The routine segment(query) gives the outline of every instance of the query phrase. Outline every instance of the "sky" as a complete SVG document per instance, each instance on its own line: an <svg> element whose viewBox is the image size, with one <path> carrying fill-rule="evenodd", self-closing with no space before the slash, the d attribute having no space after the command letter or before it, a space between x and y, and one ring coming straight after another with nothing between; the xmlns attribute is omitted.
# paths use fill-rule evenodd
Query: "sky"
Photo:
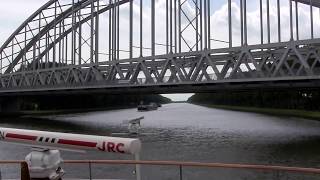
<svg viewBox="0 0 320 180"><path fill-rule="evenodd" d="M44 4L48 0L0 0L1 4L0 9L0 43L1 45L21 23L26 19L35 11ZM212 38L228 41L228 11L227 0L211 0L211 34ZM248 27L248 44L256 44L260 41L260 37L259 0L247 0L248 4L248 11L247 15ZM156 0L156 43L165 43L165 30L162 30L166 23L163 20L165 16L165 0ZM309 7L305 5L299 5L299 23L303 25L303 30L301 27L299 34L301 39L306 39L310 38L310 34L311 28ZM233 45L240 45L240 9L239 0L232 0L233 38ZM289 8L287 0L281 0L281 25L282 31L281 33L283 41L287 41L290 39ZM144 47L150 47L150 21L150 0L144 0L143 24L144 28L143 35L145 36L144 41ZM277 42L277 13L276 0L270 0L271 42ZM120 41L123 42L120 48L125 50L128 49L127 43L129 34L128 31L128 15L121 15L120 18L121 23L120 30L121 37ZM320 37L320 14L318 9L314 8L314 21L315 37ZM185 94L175 95L166 95L166 96L178 101L185 100L193 94ZM134 3L134 22L139 22L139 1L137 0ZM190 0L183 7L186 12L186 14L192 16L194 13L192 6L191 0ZM211 46L214 48L218 48L226 46L228 44L211 41ZM264 25L264 29L266 29L266 0L263 0ZM194 32L187 30L184 35L191 41L194 36ZM157 54L163 54L165 49L165 48L156 46ZM125 4L121 10L122 14L127 14L128 6ZM134 45L139 45L139 36L134 36ZM134 30L138 35L139 23L134 23ZM109 33L101 33L101 39L108 34ZM100 18L107 23L107 16ZM144 50L145 55L149 54L148 50ZM267 39L267 33L264 34L264 39ZM133 53L137 56L138 50ZM62 0L64 3L70 0ZM104 42L103 41L101 47L104 47Z"/></svg>

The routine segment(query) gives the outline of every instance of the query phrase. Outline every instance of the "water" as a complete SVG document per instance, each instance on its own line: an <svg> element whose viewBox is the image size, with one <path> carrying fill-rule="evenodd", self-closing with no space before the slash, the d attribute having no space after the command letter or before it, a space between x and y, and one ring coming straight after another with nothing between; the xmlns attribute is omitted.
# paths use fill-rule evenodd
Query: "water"
<svg viewBox="0 0 320 180"><path fill-rule="evenodd" d="M143 145L140 159L147 160L168 160L210 162L260 164L313 167L319 167L320 157L320 122L295 118L275 117L252 113L238 112L214 109L188 104L167 104L157 111L143 112L138 112L134 109L118 110L114 111L52 116L37 118L1 119L0 126L77 133L103 135L109 135L113 133L127 133L127 126L121 122L142 116L146 117L142 122L142 130L144 134L139 136ZM183 179L241 179L320 179L320 177L308 175L304 176L298 174L257 172L242 170L183 168ZM92 165L94 178L119 178L134 179L134 166L116 166ZM179 172L177 167L150 167L142 166L142 179L179 179ZM0 143L0 159L23 159L31 150L27 147ZM128 155L118 155L96 152L90 152L86 154L81 154L62 151L63 159L134 159ZM88 165L66 165L65 169L68 173L66 177L89 178ZM12 166L1 166L3 178L11 178L18 177L16 167Z"/></svg>

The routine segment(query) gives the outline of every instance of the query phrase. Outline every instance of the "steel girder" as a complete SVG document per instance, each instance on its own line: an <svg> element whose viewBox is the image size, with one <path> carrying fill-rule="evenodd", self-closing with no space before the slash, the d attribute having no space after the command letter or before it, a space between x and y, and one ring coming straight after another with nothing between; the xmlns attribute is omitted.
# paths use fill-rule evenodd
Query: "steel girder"
<svg viewBox="0 0 320 180"><path fill-rule="evenodd" d="M31 40L29 40L30 37L34 37L37 32L42 28L44 27L40 27L40 29L32 29L31 27L31 23L35 21L38 17L42 16L46 10L50 9L58 0L51 0L41 7L35 12L25 21L20 25L17 29L5 42L0 48L1 72L2 73L4 72L3 69L7 68L9 64L13 62L13 59L16 55L18 53L21 51L23 46L25 46L26 42ZM7 64L3 65L2 61L3 61L7 60ZM19 39L23 39L22 41L17 40ZM24 36L21 38L19 38L19 36Z"/></svg>
<svg viewBox="0 0 320 180"><path fill-rule="evenodd" d="M1 71L5 74L17 71L25 70L27 66L38 64L43 57L47 55L52 48L56 48L57 44L61 42L65 37L73 32L81 35L79 32L74 32L81 25L88 22L91 18L95 18L100 14L109 10L115 6L119 6L125 3L129 2L129 0L123 0L107 5L102 5L97 8L98 4L94 4L94 10L89 13L79 15L81 10L90 8L93 3L100 1L101 0L80 0L74 4L60 4L58 0L51 0L39 9L18 28L3 45L0 49ZM72 24L66 21L72 19ZM45 11L50 11L48 15ZM27 53L30 56L28 60ZM38 69L36 67L31 70ZM79 16L79 19L74 18ZM54 12L51 11L55 8ZM54 13L54 15L50 14L50 13ZM73 19L77 19L74 22Z"/></svg>
<svg viewBox="0 0 320 180"><path fill-rule="evenodd" d="M310 3L313 3L311 4L312 6L316 7L320 7L320 2L316 0L311 1L309 0L293 0L291 1L295 1L308 5L310 5Z"/></svg>
<svg viewBox="0 0 320 180"><path fill-rule="evenodd" d="M92 87L101 88L151 86L189 84L190 85L204 83L208 85L213 84L239 82L272 82L286 80L309 80L320 79L320 58L318 40L311 41L302 41L264 45L243 47L228 49L219 49L215 50L164 55L153 57L147 57L94 64L89 64L61 67L32 71L11 73L0 76L0 93L12 92L52 90L85 89Z"/></svg>
<svg viewBox="0 0 320 180"><path fill-rule="evenodd" d="M209 33L202 34L201 26L198 21L202 18L197 1L194 2L197 13L191 18L186 15L187 22L186 27L191 27L196 33L195 37L196 41L190 44L186 43L191 52L172 53L160 55L119 60L117 58L107 62L93 63L92 56L90 63L80 64L59 62L58 66L48 66L40 68L41 62L49 53L54 48L72 33L78 33L81 39L81 33L76 31L84 24L91 20L91 35L97 30L93 28L93 18L97 18L100 14L122 4L133 1L127 0L114 1L117 3L99 7L98 0L80 0L76 3L71 5L60 5L58 0L51 0L24 22L0 49L1 60L7 59L9 64L0 68L4 74L0 75L0 93L78 89L99 88L160 86L167 85L194 85L201 84L212 85L224 83L245 82L243 83L260 82L264 83L277 81L298 80L319 80L320 66L319 49L320 39L314 39L302 41L294 41L256 45L249 45L245 44L241 47L234 47L210 50L210 43L211 39ZM169 43L167 34L167 51L173 52L172 47L177 52L177 47L171 38ZM183 1L178 7L180 13L185 14ZM179 30L180 41L184 39L184 28ZM91 12L83 15L80 11L91 7ZM54 16L44 14L51 9L55 9ZM31 24L38 21L39 28L32 29ZM210 20L206 20L206 30L210 31ZM27 59L27 53L33 54L30 63ZM27 69L18 70L14 68L19 65ZM41 47L41 40L46 40L45 46ZM72 19L72 23L68 24L66 19ZM17 36L26 36L19 41ZM300 3L308 3L303 0L299 0ZM93 48L91 43L91 54ZM203 37L206 43L202 42ZM78 19L74 20L76 15ZM61 31L52 33L57 30ZM70 52L75 54L78 52ZM181 41L179 47L181 48Z"/></svg>
<svg viewBox="0 0 320 180"><path fill-rule="evenodd" d="M69 17L80 9L84 8L90 5L91 1L97 1L95 0L82 0L70 7L60 13L55 15L51 22L49 22L44 26L39 25L40 28L37 29L37 34L34 34L32 38L27 42L23 48L20 48L19 52L10 60L10 64L7 67L5 71L5 75L7 73L12 73L14 69L14 68L18 63L22 61L22 59L26 52L29 52L31 48L35 46L38 42L41 39L51 30L56 28L57 24L58 24L65 19ZM48 8L48 6L46 6L41 8L37 11L43 12L44 8ZM56 0L50 4L51 6L57 2L59 2ZM35 51L41 47L36 48L32 51ZM29 22L25 22L25 24L31 23Z"/></svg>
<svg viewBox="0 0 320 180"><path fill-rule="evenodd" d="M113 4L111 4L105 7L103 7L91 15L91 14L84 17L79 21L73 24L73 26L71 26L65 29L65 32L61 33L56 39L49 44L48 44L46 49L42 51L40 55L35 59L35 62L39 62L50 50L64 38L71 33L73 29L76 29L83 24L88 22L92 17L96 17L105 12L109 10L115 6L119 6L128 2L130 1L128 0L123 0ZM87 3L86 5L88 5Z"/></svg>

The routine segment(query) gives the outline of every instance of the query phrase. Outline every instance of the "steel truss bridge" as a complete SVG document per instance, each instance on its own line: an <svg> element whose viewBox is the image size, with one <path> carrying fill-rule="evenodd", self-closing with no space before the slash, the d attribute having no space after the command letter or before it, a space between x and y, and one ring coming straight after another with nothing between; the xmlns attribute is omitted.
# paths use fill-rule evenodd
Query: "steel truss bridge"
<svg viewBox="0 0 320 180"><path fill-rule="evenodd" d="M226 0L225 27L215 27L214 10L213 0L165 0L161 1L125 0L69 0L69 2L61 0L50 0L27 19L5 42L0 49L0 95L50 93L106 91L117 91L121 92L133 90L152 92L189 92L234 89L280 87L286 88L295 87L318 87L320 83L320 56L319 52L320 44L320 27L316 26L320 4L317 0L296 0L292 1L274 0L256 0L258 25L249 24L247 0ZM259 26L258 41L250 42L251 35L250 26ZM218 38L220 34L215 34L214 29L224 29L227 35L225 39ZM301 11L310 15L307 23L299 18ZM302 32L307 34L307 38L300 37ZM287 28L281 24L288 24Z"/></svg>

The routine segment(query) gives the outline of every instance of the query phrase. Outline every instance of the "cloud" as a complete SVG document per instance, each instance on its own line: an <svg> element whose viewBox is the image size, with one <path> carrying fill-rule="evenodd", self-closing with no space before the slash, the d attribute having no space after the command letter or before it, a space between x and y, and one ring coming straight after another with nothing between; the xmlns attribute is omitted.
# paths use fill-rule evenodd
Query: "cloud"
<svg viewBox="0 0 320 180"><path fill-rule="evenodd" d="M48 0L12 0L8 1L2 0L0 8L1 15L0 16L0 44L2 44L22 22L26 20L29 16L44 4ZM212 1L211 24L211 37L214 39L229 41L228 34L228 7L225 0ZM249 1L248 6L247 18L248 24L248 44L260 44L260 14L258 1ZM128 58L129 52L124 52L129 50L129 4L121 5L120 20L120 49L124 51L120 53L122 58ZM166 7L165 0L156 0L156 43L161 44L166 44ZM143 48L143 56L150 56L151 52L149 48L151 47L151 14L150 1L145 0L143 12ZM305 5L299 4L299 33L300 39L309 39L311 30L310 19L310 11L309 6ZM241 21L240 14L239 0L232 0L232 26L233 42L234 46L240 46L241 33L240 28ZM282 41L290 41L290 18L288 1L281 1L281 33ZM108 53L108 46L109 42L108 37L108 26L109 22L108 13L106 13L101 17L100 26L100 50L104 53ZM277 8L276 0L270 0L270 26L271 42L277 42L278 31ZM138 0L135 0L134 5L133 17L134 23L134 33L133 42L134 46L139 47L140 39L139 25L140 15L140 5ZM195 15L195 8L192 0L187 0L183 6L184 11L191 20ZM318 8L314 8L314 30L316 39L320 37L320 18ZM195 32L191 25L187 30L184 31L183 36L188 43L195 44ZM267 43L267 13L266 6L264 3L263 8L263 18L264 42ZM218 48L227 47L229 44L213 41L211 41L211 48ZM156 45L156 54L166 54L166 47L161 45ZM182 14L182 28L187 27L187 20ZM293 18L293 26L294 38L296 38L295 17ZM138 48L134 48L134 57L140 56ZM183 45L182 50L187 51L189 50L186 45ZM71 0L62 0L63 3L69 3ZM101 55L101 59L107 60L106 56ZM295 14L295 10L293 7L293 14ZM83 30L89 32L88 28ZM107 0L106 3L110 2Z"/></svg>
<svg viewBox="0 0 320 180"><path fill-rule="evenodd" d="M2 44L14 31L17 27L21 24L35 11L43 4L48 1L44 0L14 0L6 1L2 0L1 2L0 11L1 12L0 19L0 25L1 23L0 30L0 43Z"/></svg>
<svg viewBox="0 0 320 180"><path fill-rule="evenodd" d="M1 2L0 11L1 12L0 19L0 43L3 43L18 26L29 16L46 2L46 0L14 0ZM221 1L212 3L213 9L211 13L211 37L214 39L229 41L228 34L228 10L227 1ZM248 27L248 44L260 44L260 19L259 4L257 2L248 4L248 11L247 15ZM156 43L161 44L166 44L166 5L164 0L156 0ZM150 2L144 0L143 19L143 38L144 56L148 56L152 53L149 48L151 48L151 13ZM129 4L121 5L120 16L120 50L129 51ZM308 6L300 4L299 7L300 39L306 39L310 38L310 14ZM240 47L240 39L241 35L240 26L240 11L239 2L234 0L232 4L232 24L233 44ZM290 27L288 2L281 1L281 34L283 42L290 40ZM108 26L109 22L108 13L105 13L101 18L100 27L100 48L104 53L108 53ZM139 21L140 19L140 6L139 1L134 1L134 11L133 15L134 23L134 33L133 42L134 46L139 47L140 43ZM271 42L277 42L277 12L276 1L270 1ZM188 43L195 44L195 30L190 26L183 32L183 36ZM186 1L183 7L185 13L191 20L195 13L195 8L192 1ZM315 36L320 37L320 16L318 15L317 8L314 8L314 20ZM264 3L263 12L264 42L267 42L266 6ZM216 48L227 47L229 44L213 41L211 41L211 47ZM156 45L156 54L162 54L166 53L166 47L161 45ZM186 27L187 23L187 19L182 14L182 28ZM134 48L134 57L140 56L138 48ZM121 52L121 57L125 58L128 57L129 52ZM188 51L187 45L183 45L183 51ZM62 1L67 3L67 0ZM295 27L295 19L294 26Z"/></svg>

